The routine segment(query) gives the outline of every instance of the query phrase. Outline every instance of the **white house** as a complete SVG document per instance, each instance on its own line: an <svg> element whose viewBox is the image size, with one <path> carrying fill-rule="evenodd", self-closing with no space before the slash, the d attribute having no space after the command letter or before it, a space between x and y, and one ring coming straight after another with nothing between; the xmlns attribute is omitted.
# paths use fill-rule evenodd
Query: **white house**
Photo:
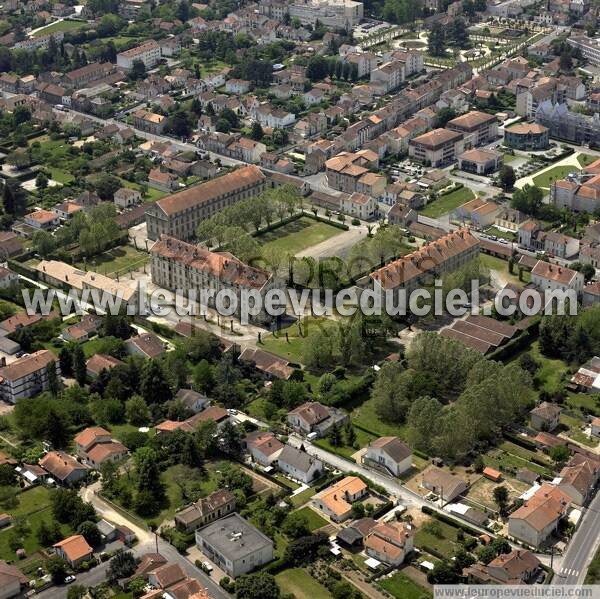
<svg viewBox="0 0 600 599"><path fill-rule="evenodd" d="M363 463L386 471L398 477L412 468L412 453L409 447L398 438L389 436L391 437L382 437L371 442L368 446L363 456Z"/></svg>
<svg viewBox="0 0 600 599"><path fill-rule="evenodd" d="M293 478L299 481L307 484L319 476L323 471L323 463L305 452L286 444L279 455L277 462L279 469Z"/></svg>

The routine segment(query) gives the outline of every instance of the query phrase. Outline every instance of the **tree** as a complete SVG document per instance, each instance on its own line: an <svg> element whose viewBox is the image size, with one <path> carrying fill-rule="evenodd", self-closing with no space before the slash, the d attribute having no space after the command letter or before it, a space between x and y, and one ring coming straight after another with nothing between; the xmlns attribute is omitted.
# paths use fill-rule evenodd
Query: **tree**
<svg viewBox="0 0 600 599"><path fill-rule="evenodd" d="M501 514L504 514L509 500L509 493L508 489L504 486L499 486L494 488L493 494L494 496L494 500L498 506L500 510Z"/></svg>
<svg viewBox="0 0 600 599"><path fill-rule="evenodd" d="M284 534L292 539L296 539L310 534L310 531L307 518L302 512L291 512L286 516L282 526L282 530Z"/></svg>
<svg viewBox="0 0 600 599"><path fill-rule="evenodd" d="M328 66L327 59L321 55L315 55L309 59L307 66L306 72L306 76L312 81L318 81L323 79L327 76L328 72Z"/></svg>
<svg viewBox="0 0 600 599"><path fill-rule="evenodd" d="M171 400L173 396L172 390L158 360L150 360L145 363L141 378L140 389L140 394L149 406L150 405L157 403L164 403Z"/></svg>
<svg viewBox="0 0 600 599"><path fill-rule="evenodd" d="M428 573L427 577L429 584L455 584L459 582L459 576L455 569L447 562L443 561L438 561L435 565L433 570Z"/></svg>
<svg viewBox="0 0 600 599"><path fill-rule="evenodd" d="M72 368L72 349L68 346L63 346L59 353L59 359L61 374L66 377L70 377L73 373Z"/></svg>
<svg viewBox="0 0 600 599"><path fill-rule="evenodd" d="M251 139L256 140L254 141L259 141L263 138L264 134L262 127L258 121L254 121L251 128L251 132L250 135Z"/></svg>
<svg viewBox="0 0 600 599"><path fill-rule="evenodd" d="M330 444L334 447L338 447L342 445L342 440L341 429L338 423L334 423L331 427L329 432L328 437Z"/></svg>
<svg viewBox="0 0 600 599"><path fill-rule="evenodd" d="M536 216L541 208L543 201L543 192L535 186L525 185L522 189L514 191L510 205L514 208L532 216Z"/></svg>
<svg viewBox="0 0 600 599"><path fill-rule="evenodd" d="M193 368L192 377L195 389L199 391L206 392L210 391L214 385L214 381L213 368L206 359L203 359Z"/></svg>
<svg viewBox="0 0 600 599"><path fill-rule="evenodd" d="M242 444L242 432L229 421L227 421L223 426L220 432L220 442L222 450L226 453L233 456L241 454Z"/></svg>
<svg viewBox="0 0 600 599"><path fill-rule="evenodd" d="M87 591L85 586L81 585L73 585L68 589L67 594L67 599L82 599L86 595Z"/></svg>
<svg viewBox="0 0 600 599"><path fill-rule="evenodd" d="M550 448L549 454L553 461L558 465L562 465L568 460L570 456L570 452L566 445L560 445Z"/></svg>
<svg viewBox="0 0 600 599"><path fill-rule="evenodd" d="M112 559L110 560L108 570L108 576L109 580L114 581L130 577L135 571L137 567L138 561L135 557L132 552L119 548L115 553Z"/></svg>
<svg viewBox="0 0 600 599"><path fill-rule="evenodd" d="M513 167L505 164L501 168L499 172L499 181L501 186L504 191L508 191L512 189L516 180L516 176Z"/></svg>
<svg viewBox="0 0 600 599"><path fill-rule="evenodd" d="M235 584L235 595L236 599L279 599L281 593L274 577L268 573L260 572L255 574L243 575L236 579Z"/></svg>
<svg viewBox="0 0 600 599"><path fill-rule="evenodd" d="M569 266L574 270L580 272L584 277L585 282L589 282L594 278L595 274L595 268L590 264L583 264L579 262L575 262Z"/></svg>
<svg viewBox="0 0 600 599"><path fill-rule="evenodd" d="M90 546L97 547L101 544L102 540L101 534L97 526L94 522L90 521L85 521L80 524L77 530L78 534L82 535Z"/></svg>
<svg viewBox="0 0 600 599"><path fill-rule="evenodd" d="M67 574L67 563L61 558L55 555L48 559L45 563L45 568L50 575L52 580L55 584L63 584Z"/></svg>
<svg viewBox="0 0 600 599"><path fill-rule="evenodd" d="M48 386L50 392L54 397L58 394L60 387L60 382L56 370L56 362L53 360L49 362L46 368L47 372Z"/></svg>
<svg viewBox="0 0 600 599"><path fill-rule="evenodd" d="M9 464L8 463L0 465L0 486L8 486L15 485L17 481L16 474L14 468Z"/></svg>
<svg viewBox="0 0 600 599"><path fill-rule="evenodd" d="M24 213L26 206L26 199L25 194L18 182L12 179L8 179L4 184L2 192L2 198L4 209L6 213L14 216Z"/></svg>
<svg viewBox="0 0 600 599"><path fill-rule="evenodd" d="M47 176L44 172L40 171L37 175L35 180L36 188L40 190L46 189L48 185L49 180Z"/></svg>
<svg viewBox="0 0 600 599"><path fill-rule="evenodd" d="M138 426L147 425L151 419L151 412L145 400L141 396L136 394L126 401L125 408L125 412L127 420L131 425Z"/></svg>
<svg viewBox="0 0 600 599"><path fill-rule="evenodd" d="M436 56L446 56L445 47L446 46L445 33L443 27L440 22L435 22L432 26L428 39L428 50L431 55Z"/></svg>
<svg viewBox="0 0 600 599"><path fill-rule="evenodd" d="M561 53L559 60L559 66L561 71L567 72L571 72L573 68L573 60L571 54L569 50L565 50L565 51Z"/></svg>
<svg viewBox="0 0 600 599"><path fill-rule="evenodd" d="M134 81L137 80L144 79L146 75L146 68L144 62L138 59L133 61L132 67L129 72L129 78Z"/></svg>
<svg viewBox="0 0 600 599"><path fill-rule="evenodd" d="M81 346L78 344L73 347L72 356L72 366L73 374L77 382L80 386L84 386L86 382L87 376L87 370L84 351Z"/></svg>

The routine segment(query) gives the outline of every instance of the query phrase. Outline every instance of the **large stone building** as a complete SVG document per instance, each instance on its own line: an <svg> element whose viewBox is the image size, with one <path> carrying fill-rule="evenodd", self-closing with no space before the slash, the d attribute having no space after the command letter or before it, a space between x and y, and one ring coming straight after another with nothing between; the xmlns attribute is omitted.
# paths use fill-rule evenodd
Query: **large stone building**
<svg viewBox="0 0 600 599"><path fill-rule="evenodd" d="M146 211L146 219L149 240L157 240L164 234L180 239L188 240L194 237L198 223L220 211L224 208L237 202L258 195L265 190L266 178L258 167L249 165L238 169L225 175L161 199L149 206Z"/></svg>
<svg viewBox="0 0 600 599"><path fill-rule="evenodd" d="M458 155L462 154L465 148L464 135L463 133L445 128L438 128L414 138L409 141L409 156L416 160L433 167L445 166L457 160Z"/></svg>
<svg viewBox="0 0 600 599"><path fill-rule="evenodd" d="M576 144L597 143L600 138L600 114L596 113L592 116L587 115L571 111L566 103L561 103L553 104L550 100L540 104L535 114L536 122L548 127L550 137L568 141Z"/></svg>
<svg viewBox="0 0 600 599"><path fill-rule="evenodd" d="M152 69L161 59L161 49L159 44L154 40L148 40L142 44L124 51L117 54L117 66L128 70L132 68L135 62L139 61L143 63L146 69Z"/></svg>
<svg viewBox="0 0 600 599"><path fill-rule="evenodd" d="M345 29L349 29L359 24L364 15L364 10L363 3L353 0L297 0L288 7L288 14L293 18L298 18L302 24L308 24L313 25L318 21L329 27Z"/></svg>
<svg viewBox="0 0 600 599"><path fill-rule="evenodd" d="M403 289L409 294L427 282L431 282L433 278L455 270L463 266L478 256L479 252L479 241L466 228L447 234L412 253L398 259L371 273L370 278L373 285L378 286L383 290L397 292Z"/></svg>
<svg viewBox="0 0 600 599"><path fill-rule="evenodd" d="M212 252L203 248L164 235L151 249L152 260L151 271L153 283L160 287L172 290L180 289L185 291L196 290L197 300L201 301L200 290L211 290L216 293L224 289L233 290L238 296L238 304L235 316L239 318L241 305L240 295L242 291L257 291L264 300L265 294L276 286L276 279L266 270L247 265L231 254ZM265 312L263 300L263 308L259 314L249 316L250 323L268 323L274 318ZM207 305L214 307L214 298L207 298Z"/></svg>
<svg viewBox="0 0 600 599"><path fill-rule="evenodd" d="M470 111L451 120L447 123L446 128L457 132L463 133L464 139L465 149L469 149L475 147L487 144L495 141L498 136L498 121L496 116L478 111Z"/></svg>

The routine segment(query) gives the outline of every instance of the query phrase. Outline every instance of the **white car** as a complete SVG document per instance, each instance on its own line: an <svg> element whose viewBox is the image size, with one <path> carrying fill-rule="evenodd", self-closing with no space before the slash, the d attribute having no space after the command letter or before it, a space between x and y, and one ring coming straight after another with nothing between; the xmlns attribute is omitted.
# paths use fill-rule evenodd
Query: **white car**
<svg viewBox="0 0 600 599"><path fill-rule="evenodd" d="M73 583L76 579L77 578L73 575L69 575L64 579L65 584L69 584Z"/></svg>
<svg viewBox="0 0 600 599"><path fill-rule="evenodd" d="M239 412L235 409L229 409L227 410L230 415L237 415L238 413Z"/></svg>

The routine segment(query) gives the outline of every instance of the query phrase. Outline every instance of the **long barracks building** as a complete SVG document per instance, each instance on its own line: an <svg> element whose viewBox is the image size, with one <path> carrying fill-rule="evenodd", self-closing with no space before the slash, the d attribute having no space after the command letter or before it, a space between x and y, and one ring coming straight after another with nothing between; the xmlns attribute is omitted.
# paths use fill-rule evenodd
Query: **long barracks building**
<svg viewBox="0 0 600 599"><path fill-rule="evenodd" d="M146 213L146 220L149 240L157 240L164 234L183 240L188 240L194 237L198 224L203 220L212 216L224 208L237 202L258 195L263 192L266 186L266 177L258 167L250 165L239 168L225 175L163 198L147 208Z"/></svg>

